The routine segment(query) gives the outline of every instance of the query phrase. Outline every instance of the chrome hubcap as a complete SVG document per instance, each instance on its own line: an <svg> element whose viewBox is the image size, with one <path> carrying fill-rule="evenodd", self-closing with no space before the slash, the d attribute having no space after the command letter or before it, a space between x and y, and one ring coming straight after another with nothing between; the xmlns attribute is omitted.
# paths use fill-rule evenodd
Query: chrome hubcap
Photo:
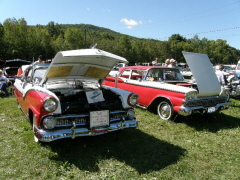
<svg viewBox="0 0 240 180"><path fill-rule="evenodd" d="M170 106L167 104L165 103L161 105L159 111L160 109L160 113L164 118L168 118L170 115Z"/></svg>

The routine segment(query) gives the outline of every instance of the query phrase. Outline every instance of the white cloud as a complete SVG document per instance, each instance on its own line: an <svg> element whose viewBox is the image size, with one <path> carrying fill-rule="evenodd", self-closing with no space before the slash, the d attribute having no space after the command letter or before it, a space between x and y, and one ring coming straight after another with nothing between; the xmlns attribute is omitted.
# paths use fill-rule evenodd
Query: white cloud
<svg viewBox="0 0 240 180"><path fill-rule="evenodd" d="M85 8L89 11L92 9L89 8Z"/></svg>
<svg viewBox="0 0 240 180"><path fill-rule="evenodd" d="M125 18L121 19L120 22L124 23L127 27L127 29L132 29L134 25L135 26L136 26L140 24L144 24L143 23L142 21L137 22L139 21L131 20L132 19L129 20Z"/></svg>
<svg viewBox="0 0 240 180"><path fill-rule="evenodd" d="M123 20L122 18L120 22L122 22L126 25L130 26L134 26L138 25L138 22L134 20L129 19L131 20L129 20L125 18L123 18Z"/></svg>

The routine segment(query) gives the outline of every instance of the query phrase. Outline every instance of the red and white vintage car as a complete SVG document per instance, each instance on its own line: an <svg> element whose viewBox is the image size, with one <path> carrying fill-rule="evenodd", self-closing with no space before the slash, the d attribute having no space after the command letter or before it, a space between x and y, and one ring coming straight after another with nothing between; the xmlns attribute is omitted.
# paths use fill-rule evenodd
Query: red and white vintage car
<svg viewBox="0 0 240 180"><path fill-rule="evenodd" d="M91 136L104 134L110 132L127 128L135 128L139 125L135 115L134 108L138 99L138 95L128 91L110 87L101 86L102 79L106 77L112 68L119 62L127 63L126 59L116 55L97 49L83 49L79 50L63 51L56 54L51 64L43 63L35 65L31 65L24 70L22 79L16 79L14 84L15 88L14 92L17 102L22 110L28 118L33 127L34 137L35 141L49 142L64 138L74 138L80 136Z"/></svg>
<svg viewBox="0 0 240 180"><path fill-rule="evenodd" d="M174 120L177 114L187 116L197 112L204 113L210 113L230 108L230 102L228 102L228 90L221 87L211 63L207 55L205 54L201 54L182 52L195 78L196 83L191 83L185 80L178 68L171 68L156 66L130 66L121 68L118 75L115 77L108 76L103 83L103 85L109 86L131 91L139 95L137 106L147 109L154 108L160 117L165 120Z"/></svg>

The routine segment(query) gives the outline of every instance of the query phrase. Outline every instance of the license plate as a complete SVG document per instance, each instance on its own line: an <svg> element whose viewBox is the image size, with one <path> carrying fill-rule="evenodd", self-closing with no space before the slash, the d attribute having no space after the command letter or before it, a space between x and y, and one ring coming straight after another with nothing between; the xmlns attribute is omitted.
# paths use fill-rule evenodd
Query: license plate
<svg viewBox="0 0 240 180"><path fill-rule="evenodd" d="M215 107L209 107L208 109L208 113L212 113L216 111Z"/></svg>
<svg viewBox="0 0 240 180"><path fill-rule="evenodd" d="M90 112L90 128L97 127L109 126L109 111L107 110L103 110L105 111L94 111Z"/></svg>

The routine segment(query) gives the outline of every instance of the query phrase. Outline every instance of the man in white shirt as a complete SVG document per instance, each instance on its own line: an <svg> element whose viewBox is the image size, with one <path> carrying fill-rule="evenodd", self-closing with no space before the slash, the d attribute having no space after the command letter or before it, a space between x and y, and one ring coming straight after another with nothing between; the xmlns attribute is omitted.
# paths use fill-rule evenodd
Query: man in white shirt
<svg viewBox="0 0 240 180"><path fill-rule="evenodd" d="M9 96L9 93L7 89L7 83L9 82L8 78L6 78L3 74L2 70L0 70L0 90L4 91L5 92L5 96Z"/></svg>
<svg viewBox="0 0 240 180"><path fill-rule="evenodd" d="M223 86L227 84L226 76L224 74L224 70L223 72L224 66L223 65L219 65L219 70L221 70L217 73L217 77L221 85Z"/></svg>

